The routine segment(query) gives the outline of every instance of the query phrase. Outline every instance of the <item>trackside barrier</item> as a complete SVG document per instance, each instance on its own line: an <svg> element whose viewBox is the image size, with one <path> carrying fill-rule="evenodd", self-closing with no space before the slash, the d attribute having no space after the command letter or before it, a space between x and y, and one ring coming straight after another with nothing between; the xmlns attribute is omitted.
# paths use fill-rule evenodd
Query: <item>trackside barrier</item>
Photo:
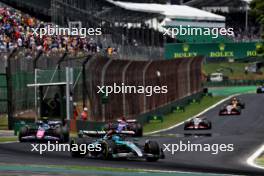
<svg viewBox="0 0 264 176"><path fill-rule="evenodd" d="M203 85L205 87L215 87L232 86L243 86L258 85L262 85L264 84L264 80L225 80L227 81L219 82L204 82Z"/></svg>
<svg viewBox="0 0 264 176"><path fill-rule="evenodd" d="M181 107L183 110L190 102L190 100L195 99L201 98L205 95L203 92L199 92L199 93L192 95L191 95L180 100L174 102L163 107L157 109L153 111L137 116L136 118L142 125L148 123L148 122L155 123L160 123L164 121L164 115L172 112L172 109L176 107ZM76 125L76 130L77 132L80 130L102 130L103 126L108 122L99 122L89 121L77 120L75 121ZM70 126L71 125L72 127L74 121L72 120L73 121L68 121L68 125Z"/></svg>
<svg viewBox="0 0 264 176"><path fill-rule="evenodd" d="M141 124L152 123L162 123L164 120L164 115L165 115L172 112L184 112L186 106L190 104L190 103L193 99L197 100L202 98L202 97L206 95L202 92L193 95L191 95L180 100L178 100L172 103L147 113L139 115L140 116L136 117ZM103 126L107 123L105 122L84 121L82 120L70 120L72 121L67 121L67 123L71 130L71 132L77 132L80 130L102 130ZM21 127L25 126L26 125L32 125L34 124L34 120L26 119L22 119L24 120L17 120L15 123L14 134L17 135Z"/></svg>
<svg viewBox="0 0 264 176"><path fill-rule="evenodd" d="M190 102L185 97L194 94L196 94L202 90L202 85L201 66L203 58L199 57L185 59L185 58L174 60L146 60L140 61L120 60L116 60L100 57L98 57L90 61L86 68L87 82L89 102L91 102L91 107L87 107L91 110L90 115L91 121L106 121L104 122L112 121L122 116L126 116L128 118L135 118L143 113L155 111L162 111L160 114L164 111L171 112L171 106L166 106L173 102L178 101L183 103L173 105L176 107L179 106L184 106ZM102 95L98 93L98 86L113 86L114 84L118 85L151 87L160 86L167 86L167 93L161 94L153 94L150 96L146 96L147 93L112 93L108 95L107 103L102 99Z"/></svg>

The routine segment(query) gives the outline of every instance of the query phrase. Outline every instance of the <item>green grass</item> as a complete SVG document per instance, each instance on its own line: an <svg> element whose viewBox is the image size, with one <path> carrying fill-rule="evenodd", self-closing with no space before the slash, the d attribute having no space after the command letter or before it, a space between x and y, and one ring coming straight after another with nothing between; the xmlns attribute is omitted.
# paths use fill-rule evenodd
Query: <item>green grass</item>
<svg viewBox="0 0 264 176"><path fill-rule="evenodd" d="M259 74L250 73L246 75L244 72L244 68L250 64L248 63L242 63L236 62L232 63L226 62L222 62L218 63L208 63L203 65L203 71L208 75L210 75L212 73L217 72L218 69L225 68L231 68L233 69L233 73L231 73L228 69L224 69L220 72L224 73L224 75L229 77L229 79L244 80L257 80L264 79L264 74ZM264 73L264 68L263 68L260 70Z"/></svg>
<svg viewBox="0 0 264 176"><path fill-rule="evenodd" d="M18 140L18 138L14 136L15 137L1 137L0 139L0 143L3 142L13 142Z"/></svg>
<svg viewBox="0 0 264 176"><path fill-rule="evenodd" d="M251 93L256 92L256 86L234 86L230 87L223 87L211 88L210 87L209 92L216 96L230 96L230 95L246 93Z"/></svg>
<svg viewBox="0 0 264 176"><path fill-rule="evenodd" d="M84 171L92 171L109 172L142 172L145 170L139 169L121 168L109 167L105 167L87 166L82 166L74 165L70 166L60 165L62 166L54 165L47 165L43 166L35 165L19 165L15 164L11 166L15 166L17 169L26 167L29 168L35 169L40 167L45 170L49 171L53 169L55 169L63 171L75 170ZM1 162L0 165L1 167ZM9 164L8 166L10 166Z"/></svg>
<svg viewBox="0 0 264 176"><path fill-rule="evenodd" d="M256 164L260 165L260 166L264 167L264 155L260 156L260 157L256 159Z"/></svg>
<svg viewBox="0 0 264 176"><path fill-rule="evenodd" d="M218 96L216 97L205 97L201 100L200 104L193 104L189 105L185 108L185 112L177 112L169 114L164 116L164 121L161 123L154 123L146 124L144 127L144 133L147 133L163 129L165 129L183 121L201 112L205 109L211 106L219 101L225 97L221 96Z"/></svg>
<svg viewBox="0 0 264 176"><path fill-rule="evenodd" d="M1 116L0 117L0 130L7 130L8 128L8 124L7 115L3 115Z"/></svg>
<svg viewBox="0 0 264 176"><path fill-rule="evenodd" d="M74 165L76 166L67 166L61 167L67 169L83 170L91 170L98 171L96 170L107 172L137 172L144 171L140 169L136 169L122 168L108 167L104 167L88 166L78 166ZM55 167L57 167L56 165Z"/></svg>

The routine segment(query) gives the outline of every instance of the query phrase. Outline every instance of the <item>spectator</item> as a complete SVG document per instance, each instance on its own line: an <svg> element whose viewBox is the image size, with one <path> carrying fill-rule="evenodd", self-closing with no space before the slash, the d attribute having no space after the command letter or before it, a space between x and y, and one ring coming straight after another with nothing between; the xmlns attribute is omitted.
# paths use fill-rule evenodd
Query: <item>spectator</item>
<svg viewBox="0 0 264 176"><path fill-rule="evenodd" d="M83 112L81 114L81 119L84 121L88 120L88 108L86 107L84 107Z"/></svg>
<svg viewBox="0 0 264 176"><path fill-rule="evenodd" d="M83 39L78 36L70 36L66 35L54 36L43 36L41 39L38 35L34 34L32 29L43 28L50 26L51 27L55 27L55 24L46 23L39 21L36 19L11 8L0 8L0 50L8 51L16 47L24 48L29 51L33 54L38 51L42 51L48 55L51 54L55 54L59 52L70 52L70 54L75 54L87 52L95 53L100 52L103 47L101 43L97 44L94 39L88 37Z"/></svg>
<svg viewBox="0 0 264 176"><path fill-rule="evenodd" d="M77 120L77 118L79 115L79 111L77 105L77 103L73 103L73 114L74 120Z"/></svg>

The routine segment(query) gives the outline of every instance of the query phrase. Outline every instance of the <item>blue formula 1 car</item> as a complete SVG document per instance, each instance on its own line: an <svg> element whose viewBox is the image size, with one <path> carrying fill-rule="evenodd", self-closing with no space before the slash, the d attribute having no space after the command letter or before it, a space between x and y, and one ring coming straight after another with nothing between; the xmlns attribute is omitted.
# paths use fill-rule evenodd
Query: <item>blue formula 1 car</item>
<svg viewBox="0 0 264 176"><path fill-rule="evenodd" d="M165 158L163 151L159 145L156 141L146 140L144 145L141 145L132 140L128 140L124 139L129 135L133 136L135 132L131 131L123 131L119 132L115 131L110 132L102 131L79 131L79 137L71 140L71 157L83 157L87 156L91 158L98 158L107 160L116 159L145 159L150 162L154 162ZM101 150L88 150L88 149L84 152L80 150L80 147L84 145L88 146L93 145ZM78 150L72 150L77 146Z"/></svg>
<svg viewBox="0 0 264 176"><path fill-rule="evenodd" d="M260 94L264 93L264 85L257 87L256 93Z"/></svg>
<svg viewBox="0 0 264 176"><path fill-rule="evenodd" d="M68 142L69 142L69 130L64 126L63 125L61 121L55 120L48 120L44 119L46 120L40 120L35 123L31 125L26 125L20 128L19 134L18 138L20 142L36 142L45 141L45 142L49 141Z"/></svg>

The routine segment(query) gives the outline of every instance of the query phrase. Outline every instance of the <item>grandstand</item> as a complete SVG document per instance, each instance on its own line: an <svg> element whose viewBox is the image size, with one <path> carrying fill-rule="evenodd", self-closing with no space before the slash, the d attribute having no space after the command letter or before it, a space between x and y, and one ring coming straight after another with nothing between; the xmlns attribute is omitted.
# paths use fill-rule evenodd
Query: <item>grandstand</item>
<svg viewBox="0 0 264 176"><path fill-rule="evenodd" d="M221 1L213 0L192 0L187 2L184 4L190 6L194 7L215 13L226 17L226 26L231 27L233 27L236 32L234 33L236 34L235 39L237 41L250 41L255 40L260 38L260 26L259 24L254 17L251 16L248 12L250 8L249 7L249 3L253 0L231 0L233 1L225 0Z"/></svg>
<svg viewBox="0 0 264 176"><path fill-rule="evenodd" d="M225 26L225 18L219 15L186 6L165 4L166 0L153 1L155 0L143 1L133 1L127 2L123 1L103 0L99 1L93 0L86 1L82 0L71 1L65 0L56 0L46 1L40 0L38 4L34 3L29 3L30 0L23 1L19 0L10 0L12 1L1 0L3 1L16 6L25 8L34 12L39 10L35 10L43 7L43 11L39 11L39 15L48 15L54 23L64 26L68 25L69 21L81 21L84 27L100 27L104 30L103 33L108 35L104 35L103 38L96 38L100 41L104 41L105 45L113 46L116 48L122 48L122 56L129 55L125 58L130 58L133 54L138 53L137 57L141 56L147 58L154 58L161 59L163 55L162 48L164 43L181 42L214 42L210 36L203 37L177 36L176 39L170 36L163 36L164 26L176 26L189 24L192 26L204 26L208 27L221 26ZM228 41L226 38L220 37L218 41Z"/></svg>

